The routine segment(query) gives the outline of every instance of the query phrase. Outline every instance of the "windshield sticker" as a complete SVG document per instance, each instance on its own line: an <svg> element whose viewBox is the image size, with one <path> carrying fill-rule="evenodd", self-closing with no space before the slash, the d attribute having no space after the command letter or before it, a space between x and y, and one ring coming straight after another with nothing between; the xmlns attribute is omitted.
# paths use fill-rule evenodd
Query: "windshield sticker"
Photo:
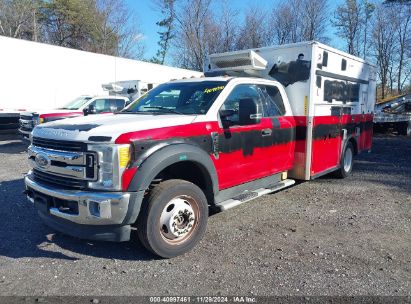
<svg viewBox="0 0 411 304"><path fill-rule="evenodd" d="M225 86L216 86L218 87L210 88L206 88L204 91L204 93L210 93L215 92L221 90L223 90Z"/></svg>

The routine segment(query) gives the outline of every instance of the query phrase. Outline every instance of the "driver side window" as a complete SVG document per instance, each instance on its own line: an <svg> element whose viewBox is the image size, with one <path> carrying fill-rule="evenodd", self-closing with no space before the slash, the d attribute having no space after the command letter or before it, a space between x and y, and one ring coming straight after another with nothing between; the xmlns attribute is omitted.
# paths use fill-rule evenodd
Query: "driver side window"
<svg viewBox="0 0 411 304"><path fill-rule="evenodd" d="M92 104L93 105L96 112L96 113L109 112L110 110L110 103L108 99L97 99L93 101Z"/></svg>
<svg viewBox="0 0 411 304"><path fill-rule="evenodd" d="M258 123L258 121L254 121L250 120L250 115L243 116L242 110L244 107L255 106L255 114L259 115L258 114L261 107L261 101L258 92L258 88L256 85L242 84L235 87L229 95L224 103L220 109L220 117L224 124L231 126L235 126L248 125Z"/></svg>

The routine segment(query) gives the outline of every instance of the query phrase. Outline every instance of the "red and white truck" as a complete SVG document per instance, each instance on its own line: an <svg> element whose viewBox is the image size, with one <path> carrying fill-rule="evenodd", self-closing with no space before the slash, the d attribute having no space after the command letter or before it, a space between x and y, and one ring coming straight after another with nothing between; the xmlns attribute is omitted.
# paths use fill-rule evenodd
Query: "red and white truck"
<svg viewBox="0 0 411 304"><path fill-rule="evenodd" d="M107 116L99 115L41 124L33 130L28 155L33 168L25 178L27 196L36 206L42 219L49 225L64 233L81 238L116 241L129 241L131 228L136 227L141 244L154 253L165 258L179 255L193 248L205 233L209 206L225 210L260 196L293 185L294 179L309 180L334 171L341 178L351 173L354 155L371 149L373 112L375 99L375 69L361 59L316 42L302 43L211 55L205 70L206 75L224 75L173 81L158 86L117 114Z"/></svg>

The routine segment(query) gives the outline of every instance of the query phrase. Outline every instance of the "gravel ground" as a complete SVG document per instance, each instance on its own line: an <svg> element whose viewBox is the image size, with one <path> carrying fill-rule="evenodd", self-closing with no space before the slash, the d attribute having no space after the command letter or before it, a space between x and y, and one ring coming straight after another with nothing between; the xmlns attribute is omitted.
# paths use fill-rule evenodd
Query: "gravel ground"
<svg viewBox="0 0 411 304"><path fill-rule="evenodd" d="M389 135L374 137L373 152L357 158L352 176L342 181L328 176L313 181L301 183L281 192L263 197L210 217L206 235L198 246L186 255L168 260L158 259L144 250L137 240L124 243L109 243L80 240L59 234L42 224L34 208L23 196L23 174L29 170L25 151L28 145L1 134L0 148L0 295L202 295L406 295L410 296L411 260L411 138Z"/></svg>

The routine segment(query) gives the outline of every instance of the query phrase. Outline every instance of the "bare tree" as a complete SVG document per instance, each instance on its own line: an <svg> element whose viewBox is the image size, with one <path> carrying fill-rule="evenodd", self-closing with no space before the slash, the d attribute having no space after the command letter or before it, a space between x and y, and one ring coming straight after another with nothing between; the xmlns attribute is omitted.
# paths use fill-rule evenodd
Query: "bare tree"
<svg viewBox="0 0 411 304"><path fill-rule="evenodd" d="M325 35L326 29L328 25L329 14L328 9L328 4L327 0L303 0L302 4L303 4L302 14L303 18L303 35L301 40L317 40L325 42L329 39Z"/></svg>
<svg viewBox="0 0 411 304"><path fill-rule="evenodd" d="M37 40L38 34L37 19L38 5L37 1L29 0L0 0L0 34L6 36L31 40Z"/></svg>
<svg viewBox="0 0 411 304"><path fill-rule="evenodd" d="M363 44L363 52L362 54L364 59L367 58L368 54L369 43L368 38L368 34L370 30L369 22L375 9L375 5L367 0L363 1L363 33L364 37L362 42Z"/></svg>
<svg viewBox="0 0 411 304"><path fill-rule="evenodd" d="M381 97L385 98L387 91L387 84L393 74L393 59L395 55L396 49L395 34L395 28L392 22L387 22L387 20L392 20L396 18L396 12L389 8L380 6L376 8L375 17L373 24L373 31L372 36L374 52L377 62L378 69L377 69L381 84ZM388 87L392 88L392 84Z"/></svg>
<svg viewBox="0 0 411 304"><path fill-rule="evenodd" d="M270 43L284 44L287 43L293 43L310 40L318 40L325 42L328 40L325 34L328 23L328 5L327 0L288 0L278 5L273 7L270 18L270 26L268 33L271 38Z"/></svg>
<svg viewBox="0 0 411 304"><path fill-rule="evenodd" d="M237 21L238 15L238 10L234 10L229 4L228 0L221 1L221 14L218 20L219 31L218 35L220 39L218 47L218 52L224 52L231 51L235 50L236 46L236 41L238 38L238 19Z"/></svg>
<svg viewBox="0 0 411 304"><path fill-rule="evenodd" d="M198 70L202 70L205 57L210 49L210 39L214 21L210 10L211 0L185 0L179 8L175 15L176 25L176 34L178 43L175 43L175 60L178 65L183 67Z"/></svg>
<svg viewBox="0 0 411 304"><path fill-rule="evenodd" d="M135 13L127 7L124 1L112 0L97 0L96 4L97 12L97 16L94 18L92 35L93 35L91 50L95 52L131 58L141 58L144 54L144 47L142 43L144 37L140 32Z"/></svg>
<svg viewBox="0 0 411 304"><path fill-rule="evenodd" d="M272 32L271 39L271 44L280 44L278 45L289 43L293 41L293 30L295 30L296 20L293 13L291 6L287 3L283 3L276 7L272 10L270 18L270 28Z"/></svg>
<svg viewBox="0 0 411 304"><path fill-rule="evenodd" d="M267 29L263 26L268 23L266 22L267 16L261 7L255 6L250 6L246 12L245 17L245 21L243 25L240 30L239 37L237 43L236 48L239 49L255 48L267 45L270 39L267 33Z"/></svg>
<svg viewBox="0 0 411 304"><path fill-rule="evenodd" d="M345 0L345 2L339 6L337 8L335 12L334 17L333 25L337 28L337 32L338 36L344 40L347 44L347 49L348 53L355 55L359 55L360 52L359 49L358 39L361 35L361 10L359 5L356 0Z"/></svg>
<svg viewBox="0 0 411 304"><path fill-rule="evenodd" d="M399 6L397 22L398 52L398 61L397 84L397 90L400 94L406 80L409 75L405 74L405 78L403 72L410 63L410 55L407 59L406 56L407 56L406 52L411 49L411 38L409 34L411 26L411 5L405 5L402 3L395 5Z"/></svg>

